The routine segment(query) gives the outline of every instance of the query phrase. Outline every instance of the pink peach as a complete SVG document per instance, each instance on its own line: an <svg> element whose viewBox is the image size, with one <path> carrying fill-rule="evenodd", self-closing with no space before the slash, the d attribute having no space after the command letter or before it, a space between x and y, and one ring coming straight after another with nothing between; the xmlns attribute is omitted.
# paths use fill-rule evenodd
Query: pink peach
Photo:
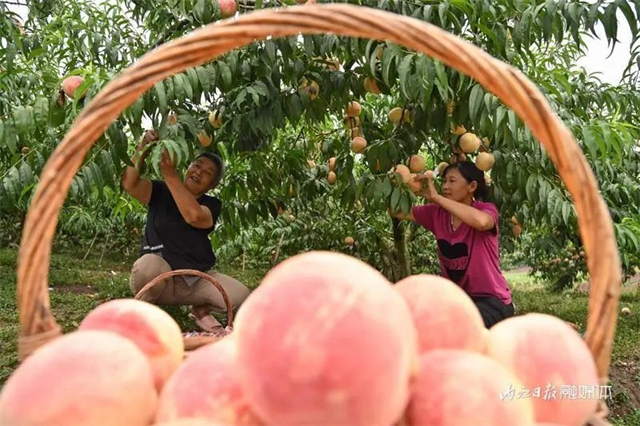
<svg viewBox="0 0 640 426"><path fill-rule="evenodd" d="M237 5L236 0L218 0L219 8L220 6L221 17L224 18L228 18L236 14L237 9Z"/></svg>
<svg viewBox="0 0 640 426"><path fill-rule="evenodd" d="M260 426L264 424L255 416L244 397L244 393L238 381L237 356L235 342L230 334L221 340L202 347L194 351L184 362L171 377L161 391L156 421L163 422L183 418L197 417L220 422L230 426Z"/></svg>
<svg viewBox="0 0 640 426"><path fill-rule="evenodd" d="M229 426L228 424L224 423L217 422L210 419L202 418L181 418L183 419L170 420L166 422L156 423L152 424L155 426Z"/></svg>
<svg viewBox="0 0 640 426"><path fill-rule="evenodd" d="M487 336L484 322L478 309L469 296L458 286L450 280L434 275L421 274L408 277L396 283L395 288L405 300L409 307L418 333L419 343L420 354L436 349L463 349L482 353L486 347Z"/></svg>
<svg viewBox="0 0 640 426"><path fill-rule="evenodd" d="M509 318L493 326L489 331L488 354L513 372L527 388L540 395L533 399L536 419L537 422L560 423L569 426L581 426L597 410L599 383L595 361L588 347L579 334L563 321L556 317L544 314L532 313ZM593 395L585 393L585 389L593 391Z"/></svg>
<svg viewBox="0 0 640 426"><path fill-rule="evenodd" d="M534 422L532 399L517 397L517 391L521 389L521 385L513 374L497 362L485 356L475 352L451 349L436 349L422 355L420 359L420 372L417 378L412 384L412 395L405 419L408 426L487 426L506 425L533 426ZM513 388L516 394L509 394Z"/></svg>
<svg viewBox="0 0 640 426"><path fill-rule="evenodd" d="M270 271L240 309L235 326L241 382L250 405L266 423L276 425L309 424L363 426L388 426L400 419L408 401L409 383L417 368L417 337L409 309L404 301L382 274L364 262L344 254L318 251L297 255L284 261Z"/></svg>
<svg viewBox="0 0 640 426"><path fill-rule="evenodd" d="M9 378L0 395L0 424L16 426L27 425L50 425L63 426L110 425L147 426L153 419L158 396L154 388L152 372L147 357L129 340L109 331L77 331L57 338L41 347L22 362Z"/></svg>
<svg viewBox="0 0 640 426"><path fill-rule="evenodd" d="M69 98L73 99L75 96L75 92L78 87L83 83L84 79L80 76L71 76L64 79L62 83L62 88L64 92ZM79 94L79 98L83 97L85 93Z"/></svg>
<svg viewBox="0 0 640 426"><path fill-rule="evenodd" d="M182 333L179 326L169 314L157 306L134 299L115 299L100 305L89 313L80 324L79 330L105 330L115 332L129 339L137 345L149 359L153 371L155 386L159 391L172 373L176 370L183 360L184 348Z"/></svg>

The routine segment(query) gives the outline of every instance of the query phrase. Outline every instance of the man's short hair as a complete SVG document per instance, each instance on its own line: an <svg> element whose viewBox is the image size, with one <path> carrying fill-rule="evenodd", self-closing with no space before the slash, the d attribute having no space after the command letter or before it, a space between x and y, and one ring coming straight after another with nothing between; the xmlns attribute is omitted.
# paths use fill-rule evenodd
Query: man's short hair
<svg viewBox="0 0 640 426"><path fill-rule="evenodd" d="M200 154L194 159L196 160L202 157L206 158L212 161L216 166L217 171L217 175L215 178L211 189L215 188L219 184L223 177L225 172L225 168L223 160L218 155L211 152L204 152Z"/></svg>

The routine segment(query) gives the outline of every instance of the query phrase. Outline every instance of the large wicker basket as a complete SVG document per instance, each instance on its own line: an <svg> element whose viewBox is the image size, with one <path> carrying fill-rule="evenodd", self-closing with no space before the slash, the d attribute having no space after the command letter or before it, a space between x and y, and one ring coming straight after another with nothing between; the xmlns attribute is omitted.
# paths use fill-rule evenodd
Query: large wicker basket
<svg viewBox="0 0 640 426"><path fill-rule="evenodd" d="M47 161L26 219L18 260L18 301L21 330L19 341L19 351L21 360L41 345L61 335L61 330L52 315L48 293L48 274L51 248L60 210L74 176L94 143L117 117L141 95L156 83L174 74L204 63L226 52L269 36L278 37L300 34L334 34L390 41L428 55L473 78L498 97L522 119L545 149L567 187L575 204L580 232L588 258L590 281L589 309L587 321L586 341L594 357L602 384L607 384L621 283L621 271L612 222L604 201L600 195L595 177L571 132L553 112L541 92L519 71L489 55L477 47L428 23L404 16L365 7L343 4L300 6L256 11L209 25L151 51L107 85L84 109L67 135ZM607 418L606 405L601 401L598 419ZM593 419L592 423L608 424L603 420Z"/></svg>

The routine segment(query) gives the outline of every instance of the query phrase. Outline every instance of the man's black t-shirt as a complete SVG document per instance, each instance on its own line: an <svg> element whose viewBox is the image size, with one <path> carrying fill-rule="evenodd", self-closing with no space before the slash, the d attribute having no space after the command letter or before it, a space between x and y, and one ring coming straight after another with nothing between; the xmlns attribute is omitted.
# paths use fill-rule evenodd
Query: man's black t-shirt
<svg viewBox="0 0 640 426"><path fill-rule="evenodd" d="M218 198L204 195L197 199L198 203L209 208L215 225L207 229L199 229L188 224L184 219L166 183L161 181L152 180L152 190L148 210L148 215L139 256L149 253L160 253L173 269L193 269L205 272L215 266L216 260L208 235L213 231L221 210L221 202Z"/></svg>

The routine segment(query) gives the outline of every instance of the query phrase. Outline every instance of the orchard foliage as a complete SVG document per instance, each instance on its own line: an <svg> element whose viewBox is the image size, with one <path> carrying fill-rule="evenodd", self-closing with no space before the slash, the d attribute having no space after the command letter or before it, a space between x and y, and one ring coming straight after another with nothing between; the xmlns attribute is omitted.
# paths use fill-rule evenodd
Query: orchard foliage
<svg viewBox="0 0 640 426"><path fill-rule="evenodd" d="M348 235L356 236L362 256L375 265L398 264L405 269L388 274L399 279L414 267L425 268L434 261L423 253L430 244L409 244L416 226L389 220L387 208L406 211L414 204L422 202L391 170L415 153L424 156L428 170L451 158L460 137L450 130L461 125L484 140L481 150L493 153L496 163L489 173L493 198L500 207L502 239L514 237L509 220L514 214L527 235L543 234L526 244L535 266L568 283L585 270L583 264L555 272L538 262L537 252L557 254L580 244L573 202L543 149L516 115L477 82L431 58L392 43L326 34L261 40L159 82L121 115L95 144L73 182L63 214L71 217L75 207L102 204L94 217L117 217L124 207L141 215L142 205L119 198L119 178L145 128L157 128L162 141L149 159L148 176L157 176L161 148L167 148L183 167L200 150L199 137L213 141L206 149L219 153L228 164L228 175L216 191L226 204L214 243L228 252L259 250L266 257L279 247L288 255L311 248L334 248ZM348 1L420 19L458 35L525 73L545 94L549 103L574 133L595 173L614 221L625 271L631 272L640 252L640 158L634 149L640 137L639 63L640 59L640 1L436 0L420 2L396 1ZM217 1L192 0L126 1L84 2L30 1L28 19L20 23L8 4L0 1L0 77L0 207L17 220L23 216L43 166L82 109L107 82L153 48L222 18L224 13ZM612 48L616 45L619 26L628 25L632 32L631 58L620 86L607 85L575 66L588 38L600 24ZM357 101L362 107L357 130L368 144L360 155L349 151L352 132L342 119L349 101ZM293 6L293 1L241 0L236 4L240 14L263 8ZM62 80L76 74L84 79L73 98L61 92ZM396 124L389 120L388 112L400 107L408 118ZM278 210L297 208L294 222L284 224ZM336 183L327 182L329 158L336 158ZM381 93L372 93L371 80Z"/></svg>

